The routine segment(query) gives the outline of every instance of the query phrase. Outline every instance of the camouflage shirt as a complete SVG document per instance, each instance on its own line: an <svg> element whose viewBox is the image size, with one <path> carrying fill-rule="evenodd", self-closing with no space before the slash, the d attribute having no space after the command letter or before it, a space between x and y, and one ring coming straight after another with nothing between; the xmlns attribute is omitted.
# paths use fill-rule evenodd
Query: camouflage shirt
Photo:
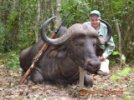
<svg viewBox="0 0 134 100"><path fill-rule="evenodd" d="M115 48L115 44L113 40L113 37L111 37L107 44L108 45L100 45L100 48L104 50L104 51L102 55L105 59L106 58L110 55L111 55L111 54ZM107 27L104 23L100 22L100 27L98 31L99 36L106 37L107 33ZM86 22L82 24L87 25L88 28L89 24L91 27L91 22Z"/></svg>

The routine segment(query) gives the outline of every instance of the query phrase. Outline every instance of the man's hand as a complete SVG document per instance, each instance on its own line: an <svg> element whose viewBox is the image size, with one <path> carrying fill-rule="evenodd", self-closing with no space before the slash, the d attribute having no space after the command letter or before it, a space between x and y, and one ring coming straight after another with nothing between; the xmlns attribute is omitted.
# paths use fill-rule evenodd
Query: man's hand
<svg viewBox="0 0 134 100"><path fill-rule="evenodd" d="M102 56L100 56L97 58L101 61L104 61L106 59Z"/></svg>

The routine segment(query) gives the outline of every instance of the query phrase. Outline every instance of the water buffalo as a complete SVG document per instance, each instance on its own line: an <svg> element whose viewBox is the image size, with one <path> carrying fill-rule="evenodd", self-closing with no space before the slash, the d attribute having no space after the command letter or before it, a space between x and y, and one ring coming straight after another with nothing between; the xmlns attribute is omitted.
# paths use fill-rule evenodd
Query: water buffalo
<svg viewBox="0 0 134 100"><path fill-rule="evenodd" d="M64 27L61 27L58 33L60 36L54 39L49 38L47 35L46 28L47 30L48 24L56 17L53 17L44 22L41 29L41 39L35 44L28 48L23 50L20 55L20 65L24 72L26 72L26 71L31 64L34 57L40 49L44 44L44 42L48 44L50 46L49 47L46 52L42 54L40 58L36 64L30 75L30 79L35 83L39 83L48 82L56 84L71 84L77 82L79 79L79 66L86 70L88 73L85 74L84 83L86 85L91 85L91 82L89 77L89 73L96 73L99 68L100 64L100 62L97 57L95 48L98 40L100 44L101 43L109 38L108 36L102 40L98 38L98 33L91 27L87 27L82 24L78 23L71 26L68 29Z"/></svg>

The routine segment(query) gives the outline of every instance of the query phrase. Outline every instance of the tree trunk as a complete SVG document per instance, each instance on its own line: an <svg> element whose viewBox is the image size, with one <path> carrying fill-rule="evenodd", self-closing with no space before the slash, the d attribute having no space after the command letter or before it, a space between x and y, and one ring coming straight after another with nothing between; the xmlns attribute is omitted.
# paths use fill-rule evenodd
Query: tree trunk
<svg viewBox="0 0 134 100"><path fill-rule="evenodd" d="M56 0L56 17L57 15L55 26L56 29L60 26L61 22L61 18L60 14L61 8L61 0Z"/></svg>
<svg viewBox="0 0 134 100"><path fill-rule="evenodd" d="M10 11L14 12L14 10L17 14L15 17L15 19L13 23L13 24L12 28L10 25L11 29L9 31L12 33L10 37L10 40L11 38L13 48L17 46L18 39L19 27L19 15L17 10L18 8L17 7L18 3L17 5L18 2L16 0L13 0L12 4L13 2L13 7L11 8L12 10Z"/></svg>
<svg viewBox="0 0 134 100"><path fill-rule="evenodd" d="M116 29L118 34L119 40L119 46L118 50L119 48L120 61L120 66L124 65L123 64L122 57L122 48L121 37L121 33L119 27L119 25L117 19L115 21Z"/></svg>
<svg viewBox="0 0 134 100"><path fill-rule="evenodd" d="M37 16L36 20L37 20L35 27L36 27L35 30L36 28L35 32L35 36L36 40L37 43L39 37L38 34L38 28L40 24L41 12L41 1L39 0L37 2Z"/></svg>

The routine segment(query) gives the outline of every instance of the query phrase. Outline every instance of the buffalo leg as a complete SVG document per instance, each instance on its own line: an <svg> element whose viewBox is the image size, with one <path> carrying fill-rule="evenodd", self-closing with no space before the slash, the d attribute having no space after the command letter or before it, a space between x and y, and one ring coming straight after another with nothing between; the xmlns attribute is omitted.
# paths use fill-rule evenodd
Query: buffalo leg
<svg viewBox="0 0 134 100"><path fill-rule="evenodd" d="M92 87L93 85L93 81L91 77L91 75L86 72L85 71L84 80L84 85L87 86Z"/></svg>
<svg viewBox="0 0 134 100"><path fill-rule="evenodd" d="M41 84L39 83L43 83L44 79L42 73L42 72L39 68L35 67L32 71L31 76L30 74L30 78L34 83L38 84L37 83Z"/></svg>

